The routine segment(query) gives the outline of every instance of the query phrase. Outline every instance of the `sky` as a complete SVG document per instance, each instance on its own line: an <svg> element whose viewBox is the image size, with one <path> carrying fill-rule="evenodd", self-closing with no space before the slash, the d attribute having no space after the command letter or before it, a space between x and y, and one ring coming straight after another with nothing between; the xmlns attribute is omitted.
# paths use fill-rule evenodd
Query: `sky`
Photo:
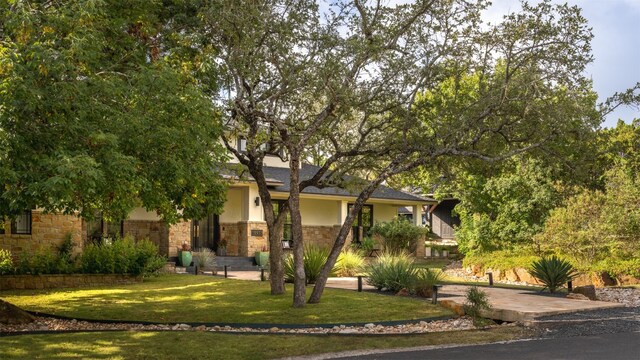
<svg viewBox="0 0 640 360"><path fill-rule="evenodd" d="M634 86L640 79L640 0L553 0L554 3L567 3L581 7L594 35L592 42L592 51L595 59L586 70L586 75L592 78L595 90L599 95L601 102L616 92L621 92ZM519 0L493 0L493 5L485 14L485 20L494 22L500 20L503 15L520 9ZM603 124L604 127L613 127L620 118L629 124L634 118L640 118L640 109L631 107L621 108L609 115Z"/></svg>

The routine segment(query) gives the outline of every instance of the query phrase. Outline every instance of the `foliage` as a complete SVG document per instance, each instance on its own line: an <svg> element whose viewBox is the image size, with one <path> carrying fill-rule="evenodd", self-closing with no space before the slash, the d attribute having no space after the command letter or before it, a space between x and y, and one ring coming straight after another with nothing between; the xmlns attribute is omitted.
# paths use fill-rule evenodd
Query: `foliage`
<svg viewBox="0 0 640 360"><path fill-rule="evenodd" d="M48 248L40 247L31 252L22 252L19 257L17 269L17 274L28 274L35 275L60 273L58 270L59 259L53 251Z"/></svg>
<svg viewBox="0 0 640 360"><path fill-rule="evenodd" d="M552 294L559 288L575 277L577 273L571 264L567 261L561 259L554 255L550 257L543 257L539 260L534 262L530 268L529 273L545 285L545 288L549 289Z"/></svg>
<svg viewBox="0 0 640 360"><path fill-rule="evenodd" d="M207 248L201 248L193 253L193 257L194 265L203 270L208 269L215 269L216 265L216 260L215 253L211 249Z"/></svg>
<svg viewBox="0 0 640 360"><path fill-rule="evenodd" d="M385 290L395 292L405 289L411 289L415 278L415 274L417 270L415 266L413 257L405 252L396 253L384 252L373 261L364 267L364 272L367 277L367 283L375 287L379 290Z"/></svg>
<svg viewBox="0 0 640 360"><path fill-rule="evenodd" d="M471 286L466 293L466 302L464 305L465 314L471 316L476 326L482 324L481 318L482 320L481 312L485 310L490 310L491 306L489 302L487 293L481 290L475 286Z"/></svg>
<svg viewBox="0 0 640 360"><path fill-rule="evenodd" d="M380 222L375 224L371 229L371 234L380 236L383 240L384 251L395 253L405 251L411 253L415 252L418 241L424 240L427 230L422 227L418 226L403 218L397 217L389 222Z"/></svg>
<svg viewBox="0 0 640 360"><path fill-rule="evenodd" d="M640 208L640 175L632 173L623 165L616 165L604 174L605 191L587 189L567 200L565 206L555 209L545 224L544 231L538 235L537 240L540 244L541 249L547 253L561 254L581 269L592 267L596 263L608 263L617 269L607 270L612 275L637 273L638 269L614 266L613 263L622 263L630 259L640 259Z"/></svg>
<svg viewBox="0 0 640 360"><path fill-rule="evenodd" d="M3 249L0 249L0 275L8 275L12 274L15 270L15 268L13 262L11 251Z"/></svg>
<svg viewBox="0 0 640 360"><path fill-rule="evenodd" d="M539 161L528 159L516 162L514 170L506 170L499 175L489 178L477 175L468 175L461 186L464 190L461 194L461 201L454 210L460 215L461 225L455 232L460 251L466 254L529 246L534 243L533 237L542 230L545 221L551 210L559 204L563 197L563 189L560 183L554 181L549 168L545 168Z"/></svg>
<svg viewBox="0 0 640 360"><path fill-rule="evenodd" d="M118 274L151 275L156 273L163 267L166 262L166 258L159 256L157 246L147 239L136 242L131 237L126 237L115 241L111 244L95 245L97 244L90 244L85 247L80 258L80 267L83 273L94 274Z"/></svg>
<svg viewBox="0 0 640 360"><path fill-rule="evenodd" d="M341 252L336 263L335 268L335 272L336 276L343 277L351 277L359 275L365 262L364 258L359 252L352 250L348 249Z"/></svg>
<svg viewBox="0 0 640 360"><path fill-rule="evenodd" d="M197 218L222 210L225 193L224 182L217 171L227 158L219 140L221 129L220 116L190 70L195 65L183 62L183 54L189 46L179 25L187 16L189 6L150 1L121 2L113 0L97 1L31 2L2 0L1 4L2 36L0 51L0 174L3 186L0 192L0 215L11 215L36 206L50 212L78 213L90 219L98 209L108 219L123 219L133 208L141 206L155 211L168 222L176 222L180 217Z"/></svg>
<svg viewBox="0 0 640 360"><path fill-rule="evenodd" d="M467 254L463 260L463 266L477 265L484 269L503 270L508 270L516 268L522 268L526 269L530 267L533 262L539 258L535 256L532 251L499 250L500 251Z"/></svg>
<svg viewBox="0 0 640 360"><path fill-rule="evenodd" d="M306 284L314 284L320 273L320 272L328 257L329 253L328 249L313 245L305 246L304 253L304 270L306 277ZM290 254L284 259L285 280L292 283L294 279L294 265L293 256ZM335 274L333 270L331 274Z"/></svg>
<svg viewBox="0 0 640 360"><path fill-rule="evenodd" d="M414 291L416 295L424 297L432 297L433 286L445 280L445 274L441 270L429 268L422 268L416 270L415 274L415 278L412 287L413 293Z"/></svg>
<svg viewBox="0 0 640 360"><path fill-rule="evenodd" d="M362 256L366 256L367 255L375 248L376 244L374 240L369 236L365 236L360 242L353 242L351 243L351 247L354 251L358 251Z"/></svg>

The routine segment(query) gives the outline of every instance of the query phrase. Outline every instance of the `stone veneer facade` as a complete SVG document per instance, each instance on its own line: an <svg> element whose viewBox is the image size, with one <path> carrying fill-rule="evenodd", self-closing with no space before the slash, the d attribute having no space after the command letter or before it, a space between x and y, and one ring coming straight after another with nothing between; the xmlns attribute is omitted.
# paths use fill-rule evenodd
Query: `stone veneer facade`
<svg viewBox="0 0 640 360"><path fill-rule="evenodd" d="M34 210L32 213L32 224L31 234L12 234L9 220L5 224L5 233L0 235L0 248L11 251L14 257L24 251L34 251L40 248L56 248L61 244L67 234L71 234L72 240L76 246L74 248L74 253L81 253L84 243L83 221L79 218L73 215L51 214L46 214Z"/></svg>

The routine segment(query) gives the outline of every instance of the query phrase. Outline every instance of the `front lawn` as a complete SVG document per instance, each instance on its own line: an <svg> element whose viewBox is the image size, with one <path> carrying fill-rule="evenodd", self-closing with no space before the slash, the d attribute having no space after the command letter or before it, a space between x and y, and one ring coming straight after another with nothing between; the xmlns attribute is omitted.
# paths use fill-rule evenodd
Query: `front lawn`
<svg viewBox="0 0 640 360"><path fill-rule="evenodd" d="M56 359L79 358L102 359L224 359L228 360L241 359L266 359L350 350L379 349L447 344L465 344L504 341L527 336L522 328L507 327L494 329L398 336L341 336L337 335L323 336L288 335L246 335L194 332L101 332L46 335L24 335L0 338L0 359Z"/></svg>
<svg viewBox="0 0 640 360"><path fill-rule="evenodd" d="M167 275L146 280L140 284L78 289L32 290L0 292L0 298L28 310L77 318L165 322L266 323L281 324L309 324L371 322L418 319L451 315L450 311L423 300L336 289L326 289L320 304L308 305L301 309L292 308L292 284L286 284L288 293L281 296L271 296L268 282L245 281L206 276Z"/></svg>

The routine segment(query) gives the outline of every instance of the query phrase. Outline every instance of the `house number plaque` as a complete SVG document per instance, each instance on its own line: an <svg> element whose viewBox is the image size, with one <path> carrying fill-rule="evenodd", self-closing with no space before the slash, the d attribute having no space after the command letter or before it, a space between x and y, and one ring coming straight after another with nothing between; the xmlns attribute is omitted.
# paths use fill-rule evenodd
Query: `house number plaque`
<svg viewBox="0 0 640 360"><path fill-rule="evenodd" d="M251 232L251 236L258 237L264 236L263 235L263 230L257 229L252 229Z"/></svg>

